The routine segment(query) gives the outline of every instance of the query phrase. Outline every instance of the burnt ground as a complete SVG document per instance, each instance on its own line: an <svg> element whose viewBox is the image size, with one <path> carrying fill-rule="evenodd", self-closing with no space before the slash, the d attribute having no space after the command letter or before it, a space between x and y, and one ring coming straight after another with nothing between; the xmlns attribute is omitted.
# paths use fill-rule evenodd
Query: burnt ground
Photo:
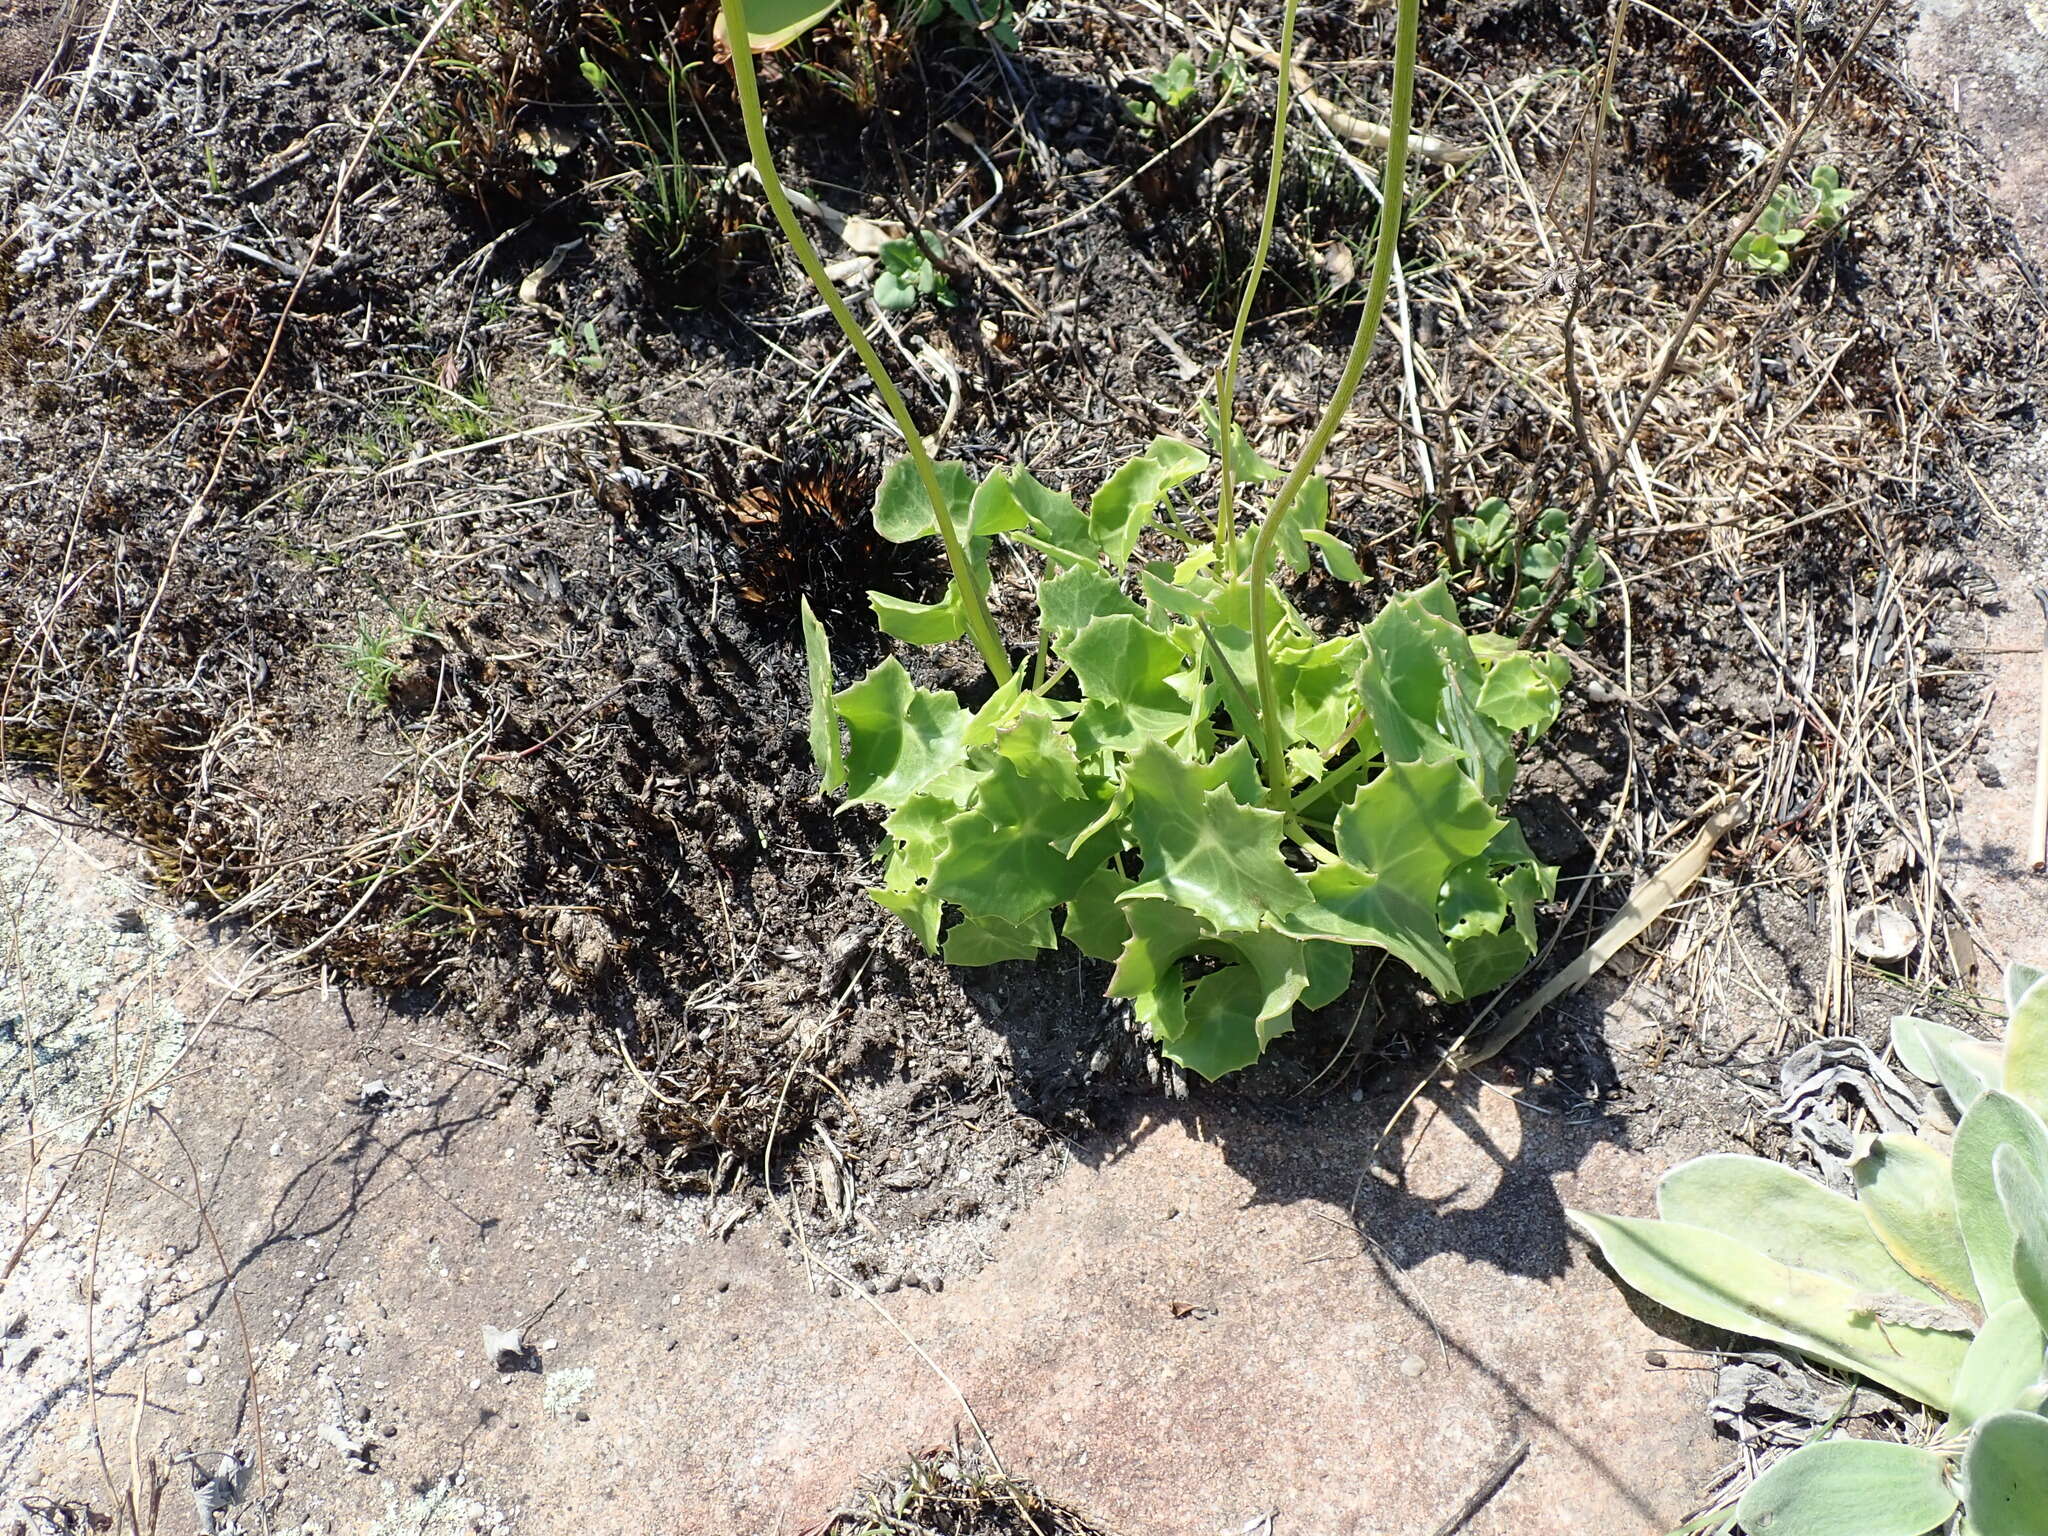
<svg viewBox="0 0 2048 1536"><path fill-rule="evenodd" d="M0 141L0 197L13 227L0 287L1 761L41 775L199 920L323 981L364 985L510 1065L533 1109L583 1162L709 1197L704 1224L728 1232L786 1187L860 1277L882 1285L960 1268L1048 1176L1159 1093L1323 1135L1353 1096L1405 1087L1472 1018L1382 972L1234 1083L1189 1087L1129 1033L1085 960L956 972L922 956L861 894L877 827L814 799L793 609L808 593L848 671L883 655L861 593L934 579L862 530L890 434L731 163L738 127L716 69L693 70L675 131L701 206L680 248L655 249L631 202L631 137L580 82L573 27L529 60L452 29L383 110L426 15L310 3L234 9L149 2L125 7L96 58L20 100ZM1631 1076L1568 1009L1516 1047L1508 1073L1638 1145L1743 1139L1791 1030L1876 1027L1896 990L1851 961L1846 915L1871 900L1910 912L1924 938L1902 981L1917 996L1963 984L1993 955L1942 856L1952 779L1980 778L1988 694L1971 638L2005 603L1984 565L2013 533L2000 465L2035 433L2043 303L1968 136L1903 69L1904 35L1888 23L1817 114L1811 153L1863 195L1845 229L1776 278L1729 276L1620 478L1602 545L1614 574L1567 719L1527 760L1516 803L1539 853L1563 866L1555 954L1567 957L1721 794L1751 806L1647 977L1657 1076ZM789 179L843 211L961 231L955 306L891 322L916 407L953 455L985 468L1015 457L1084 492L1157 431L1190 434L1248 232L1273 82L1259 63L1146 127L1127 112L1146 72L1216 28L1071 4L1034 18L1015 56L938 21L860 56L844 26L772 81L769 108ZM1425 168L1406 240L1401 348L1384 347L1330 463L1366 589L1311 594L1338 618L1436 573L1441 519L1489 494L1576 507L1587 492L1563 387L1561 323L1576 264L1586 90L1605 25L1576 6L1497 4L1426 19L1430 131L1487 152L1461 173ZM1626 410L1778 138L1807 111L1857 18L1747 7L1631 17L1580 320L1596 396ZM1371 207L1343 141L1305 121L1244 398L1269 457L1302 436L1349 333L1347 262ZM1334 102L1369 117L1385 95L1386 18L1311 9L1307 69ZM998 615L1016 629L1031 601L1022 558L999 570ZM0 53L55 45L63 23L22 12ZM506 87L482 103L451 84L495 70ZM1769 957L1753 982L1726 969L1736 949ZM1478 622L1503 595L1460 578ZM701 51L694 10L668 35Z"/></svg>

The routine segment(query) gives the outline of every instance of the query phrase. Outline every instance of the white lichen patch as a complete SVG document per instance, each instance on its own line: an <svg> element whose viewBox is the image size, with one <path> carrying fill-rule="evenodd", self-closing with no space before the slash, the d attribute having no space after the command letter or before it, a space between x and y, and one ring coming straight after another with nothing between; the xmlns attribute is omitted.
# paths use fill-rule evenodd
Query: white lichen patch
<svg viewBox="0 0 2048 1536"><path fill-rule="evenodd" d="M422 1493L418 1493L403 1502L388 1500L384 1517L368 1528L367 1536L466 1536L505 1529L508 1517L482 1501L458 1492L453 1479L444 1478Z"/></svg>
<svg viewBox="0 0 2048 1536"><path fill-rule="evenodd" d="M595 1371L585 1366L548 1372L545 1377L543 1405L547 1412L564 1417L570 1416L594 1393L596 1382Z"/></svg>
<svg viewBox="0 0 2048 1536"><path fill-rule="evenodd" d="M168 917L148 912L130 890L78 861L48 830L21 818L0 825L0 1134L10 1134L32 1121L39 1132L77 1138L90 1133L106 1111L135 1096L137 1105L160 1099L161 1088L152 1089L175 1062L186 1038L186 1020L165 994L161 979L180 942ZM83 879L84 899L65 885Z"/></svg>

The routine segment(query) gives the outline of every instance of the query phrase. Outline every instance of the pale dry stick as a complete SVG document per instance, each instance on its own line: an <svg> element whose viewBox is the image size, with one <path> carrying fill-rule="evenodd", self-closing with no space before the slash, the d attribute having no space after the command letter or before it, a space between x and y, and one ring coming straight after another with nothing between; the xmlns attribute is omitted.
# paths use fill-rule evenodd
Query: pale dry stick
<svg viewBox="0 0 2048 1536"><path fill-rule="evenodd" d="M1691 842L1630 895L1623 908L1586 950L1470 1048L1459 1053L1455 1064L1467 1068L1488 1060L1513 1041L1543 1008L1585 983L1697 881L1720 839L1744 820L1748 809L1740 799L1727 802L1711 813Z"/></svg>
<svg viewBox="0 0 2048 1536"><path fill-rule="evenodd" d="M1007 1471L991 1439L962 1388L907 1330L866 1288L817 1257L809 1245L800 1222L793 1222L773 1193L772 1155L786 1096L802 1058L793 1056L778 1095L762 1157L763 1183L779 1220L798 1242L808 1265L816 1267L845 1291L859 1297L887 1323L950 1391L966 1414L986 1454L999 1473L1007 1477ZM849 994L856 975L843 989L833 1011Z"/></svg>
<svg viewBox="0 0 2048 1536"><path fill-rule="evenodd" d="M140 1431L149 1408L148 1393L150 1362L146 1358L140 1363L136 1405L131 1419L128 1443L130 1488L129 1499L132 1518L139 1536L143 1529L140 1511L145 1496L140 1448ZM152 1513L149 1529L153 1532L155 1528L154 1512L161 1487L160 1479L155 1489L150 1491L147 1501ZM156 1470L152 1460L152 1474Z"/></svg>
<svg viewBox="0 0 2048 1536"><path fill-rule="evenodd" d="M119 1115L116 1138L89 1245L85 1281L85 1346L86 1370L83 1384L86 1394L95 1456L110 1497L118 1506L122 1498L108 1463L100 1412L99 1373L96 1348L97 1282L101 1240L107 1226L116 1176L123 1161L136 1098L132 1093ZM120 1059L120 1008L110 1009L108 1049L114 1077L109 1090L109 1101L120 1099L122 1067ZM146 1045L136 1049L135 1076L138 1084L147 1065Z"/></svg>
<svg viewBox="0 0 2048 1536"><path fill-rule="evenodd" d="M52 174L62 170L85 105L90 98L92 85L98 73L108 37L120 12L122 0L111 0L98 30L92 51L88 58L82 79L78 83L74 105Z"/></svg>
<svg viewBox="0 0 2048 1536"><path fill-rule="evenodd" d="M1136 184L1140 179L1196 138L1233 103L1227 95L1213 109L1188 130L1143 163L1122 181L1082 208L1049 224L1008 238L1018 241L1039 239L1082 223L1099 209Z"/></svg>
<svg viewBox="0 0 2048 1536"><path fill-rule="evenodd" d="M301 293L339 227L348 189L384 122L440 31L461 9L466 0L446 0L366 123L362 136L337 175L334 191L273 327L262 360L230 419L205 480L193 497L165 552L164 568L141 617L123 669L122 684L108 717L109 729L94 762L103 761L114 742L114 733L139 674L143 648L188 538L206 516L212 494L225 473L228 461L267 381Z"/></svg>
<svg viewBox="0 0 2048 1536"><path fill-rule="evenodd" d="M1386 125L1364 119L1341 108L1314 87L1313 80L1302 63L1292 63L1290 85L1321 124L1339 136L1382 152L1392 144L1392 130ZM1459 146L1432 135L1409 130L1406 137L1409 154L1439 164L1462 166L1482 156L1484 148ZM1225 50L1237 51L1278 72L1282 64L1282 54L1259 42L1242 20L1225 32L1211 13L1207 18ZM1182 27L1191 37L1196 31L1184 18L1173 16L1156 0L1133 0L1139 7Z"/></svg>
<svg viewBox="0 0 2048 1536"><path fill-rule="evenodd" d="M1783 140L1770 165L1761 196L1724 241L1676 329L1664 347L1650 380L1630 413L1627 426L1611 454L1585 440L1593 482L1586 506L1572 525L1563 562L1553 577L1544 603L1523 633L1524 644L1543 632L1568 588L1570 571L1604 506L1613 469L1635 440L1675 366L1680 353L1725 276L1741 242L1756 225L1782 181L1786 169L1820 115L1829 106L1845 73L1859 56L1877 22L1888 12L1890 0L1872 0L1861 25L1829 72L1816 99L1795 130ZM1566 324L1567 382L1573 397L1575 422L1583 426L1584 415L1571 358L1575 345L1578 283ZM1589 191L1588 231L1592 223Z"/></svg>
<svg viewBox="0 0 2048 1536"><path fill-rule="evenodd" d="M206 1201L202 1172L180 1132L163 1112L152 1105L151 1112L180 1151L193 1181L192 1207L205 1232L222 1275L222 1286L232 1305L243 1350L251 1420L251 1435L260 1495L268 1493L267 1449L260 1390L257 1382L258 1360L239 1285Z"/></svg>

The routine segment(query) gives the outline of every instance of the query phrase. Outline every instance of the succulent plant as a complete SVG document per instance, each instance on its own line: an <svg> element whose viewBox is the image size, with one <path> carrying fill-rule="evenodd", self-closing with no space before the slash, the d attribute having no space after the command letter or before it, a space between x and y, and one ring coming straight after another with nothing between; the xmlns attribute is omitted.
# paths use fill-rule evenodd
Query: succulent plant
<svg viewBox="0 0 2048 1536"><path fill-rule="evenodd" d="M1658 1186L1659 1220L1569 1213L1622 1279L1658 1302L1702 1323L1779 1344L1816 1362L1865 1377L1947 1416L1924 1445L1837 1438L1814 1440L1773 1464L1710 1529L1741 1528L1752 1536L1899 1536L1954 1530L1962 1536L2048 1536L2048 1125L2048 971L2016 965L2006 974L2007 1034L2002 1050L1944 1025L1906 1016L1893 1021L1892 1048L1903 1067L1939 1089L1955 1116L1953 1136L1888 1133L1867 1138L1851 1168L1854 1198L1763 1158L1706 1156L1671 1169Z"/></svg>

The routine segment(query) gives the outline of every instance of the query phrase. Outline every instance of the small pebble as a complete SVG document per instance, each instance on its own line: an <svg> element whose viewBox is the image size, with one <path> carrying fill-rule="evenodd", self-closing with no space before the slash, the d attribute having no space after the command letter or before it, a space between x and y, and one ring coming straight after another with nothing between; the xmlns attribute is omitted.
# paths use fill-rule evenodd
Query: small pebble
<svg viewBox="0 0 2048 1536"><path fill-rule="evenodd" d="M203 1385L206 1378L204 1370L196 1367L185 1371L185 1378L188 1384L195 1387Z"/></svg>
<svg viewBox="0 0 2048 1536"><path fill-rule="evenodd" d="M185 1348L189 1351L199 1351L205 1347L207 1340L207 1334L202 1329L193 1329L186 1333L184 1339Z"/></svg>
<svg viewBox="0 0 2048 1536"><path fill-rule="evenodd" d="M1417 1356L1411 1355L1406 1357L1400 1362L1399 1369L1403 1375L1412 1379L1420 1376L1426 1368L1424 1360Z"/></svg>

